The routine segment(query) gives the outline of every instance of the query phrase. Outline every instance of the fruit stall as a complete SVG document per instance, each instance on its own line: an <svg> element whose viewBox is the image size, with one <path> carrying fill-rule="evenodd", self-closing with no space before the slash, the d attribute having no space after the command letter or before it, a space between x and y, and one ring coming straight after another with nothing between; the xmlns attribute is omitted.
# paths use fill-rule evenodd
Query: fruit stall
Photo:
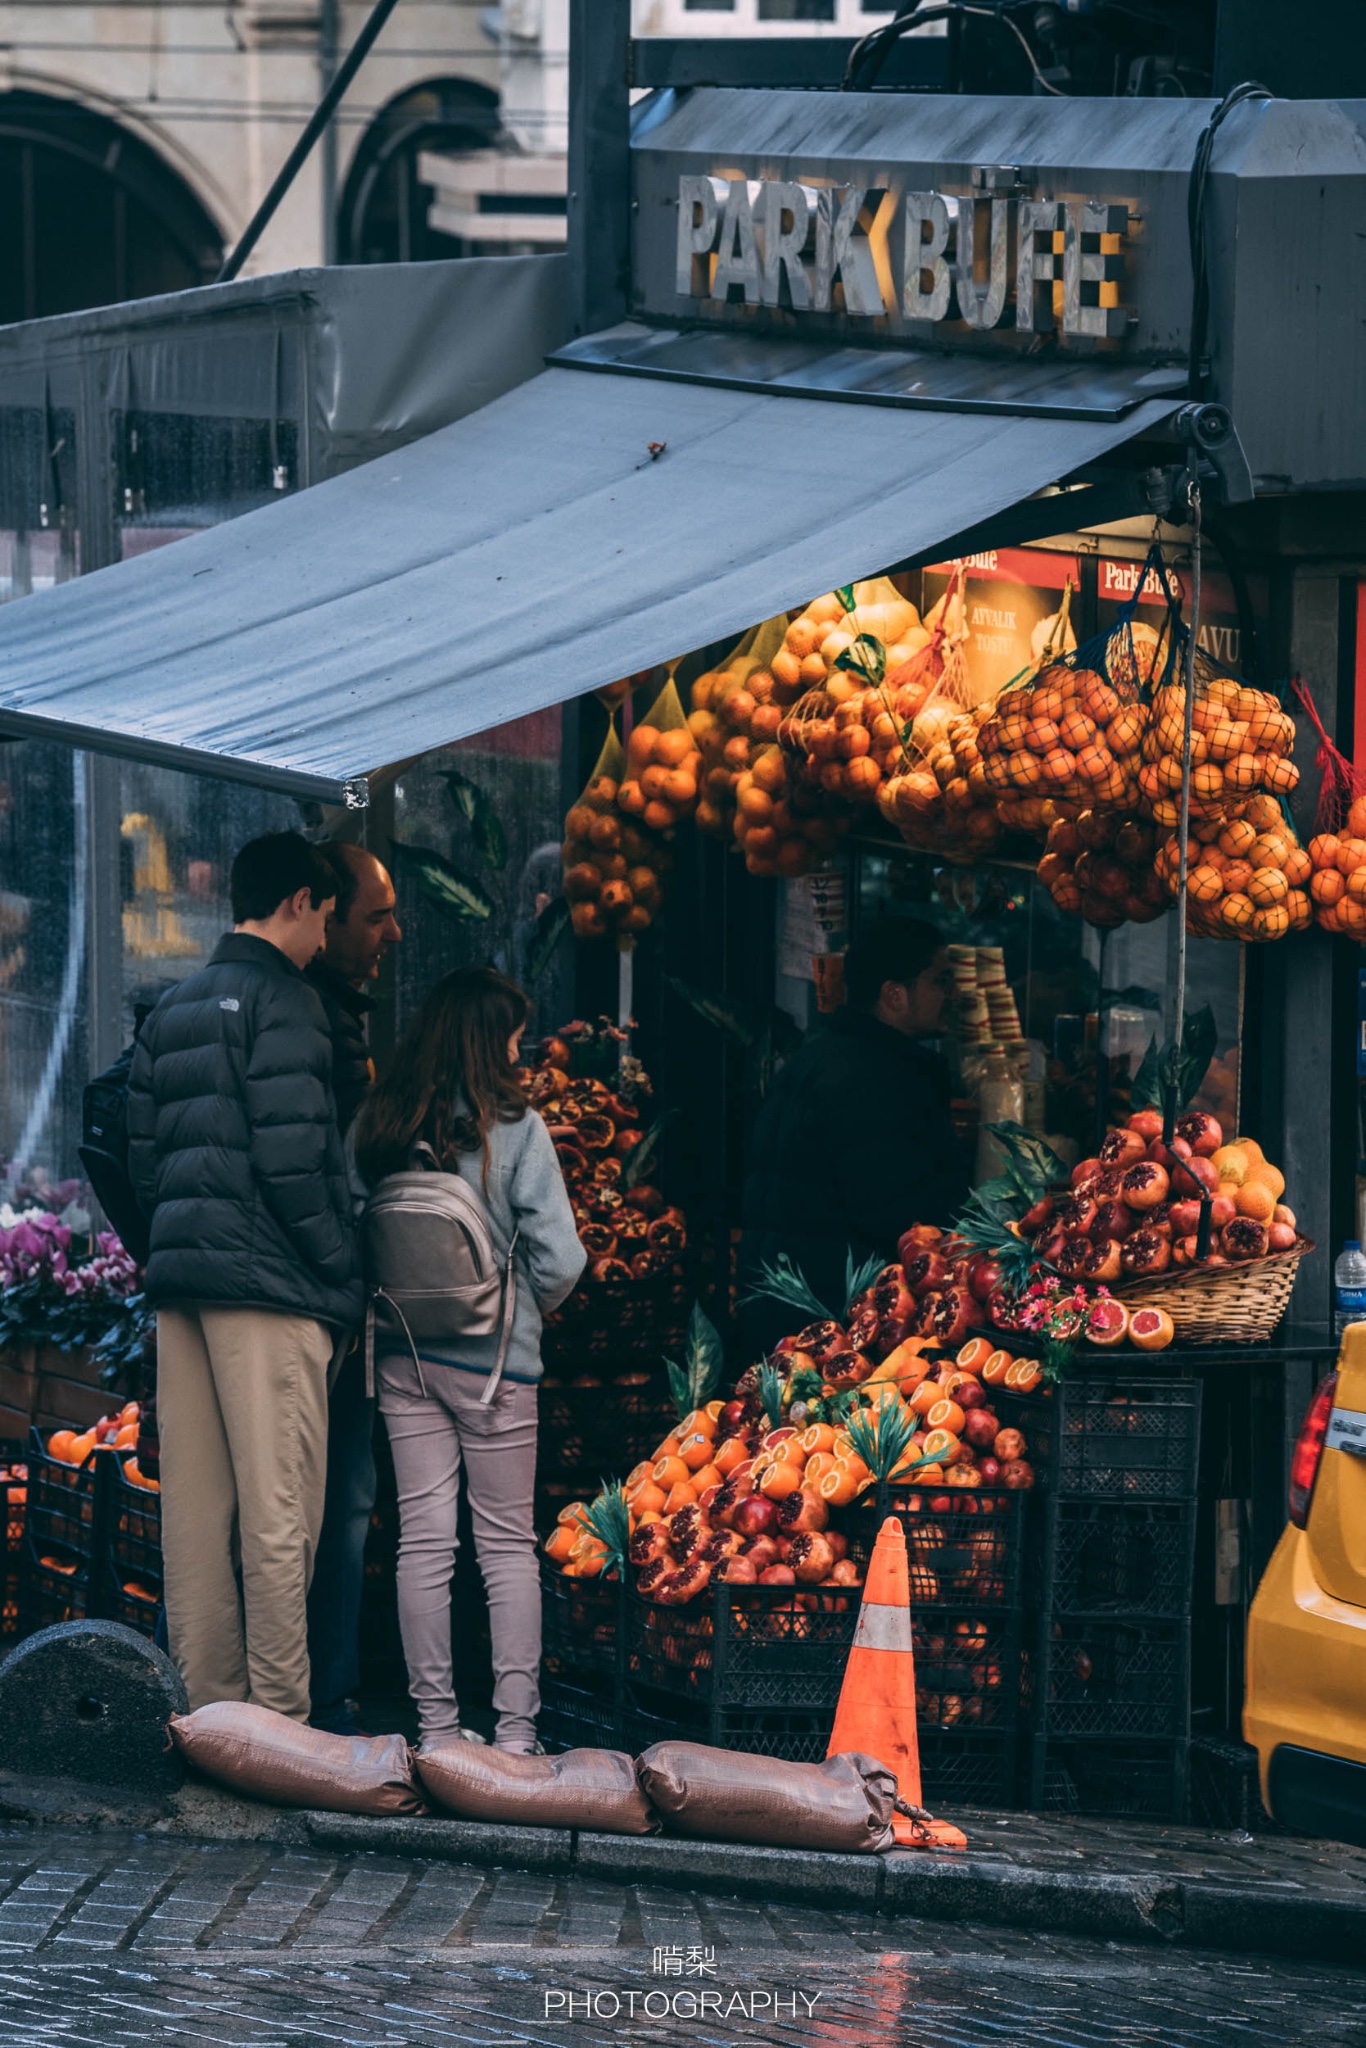
<svg viewBox="0 0 1366 2048"><path fill-rule="evenodd" d="M613 142L601 221L574 223L575 332L523 388L388 459L379 510L360 468L237 529L187 542L211 576L189 594L173 548L136 566L144 602L94 628L101 592L54 592L41 657L5 617L7 731L139 756L88 649L155 686L156 774L229 776L392 854L406 936L373 1027L379 1056L440 968L495 955L536 991L530 1094L553 1134L589 1264L546 1334L539 1481L548 1736L641 1743L666 1730L808 1756L826 1739L878 1515L899 1514L911 1546L922 1739L929 1796L1172 1815L1238 1799L1242 1621L1283 1521L1287 1452L1330 1337L1330 1253L1358 1220L1358 943L1366 933L1366 759L1354 719L1366 606L1366 455L1359 425L1287 398L1337 388L1355 338L1348 231L1360 195L1359 128L1344 110L1283 103L1089 103L695 90L642 105L627 149L626 71L598 46L605 86L587 156ZM942 1043L973 1194L956 1215L915 1215L832 1293L790 1264L741 1269L742 1190L755 1121L781 1062L840 1006L846 948L885 911L930 918L946 939L954 996ZM128 1444L51 1442L47 1427L16 1448L11 1491L66 1517L20 1556L20 1586L71 1562L71 1611L149 1586L152 1489L130 1481ZM150 880L194 847L192 806L156 856L154 801L129 811L135 894L120 929L144 962L197 958L184 899ZM1289 257L1271 202L1344 260L1267 298L1262 280ZM239 554L259 534L252 575L283 574L245 641ZM395 1528L382 1497L371 1560L373 1606L383 1615ZM261 716L251 680L306 671L310 688ZM758 1299L783 1332L754 1356L745 1312ZM1211 241L1262 268L1212 278Z"/></svg>

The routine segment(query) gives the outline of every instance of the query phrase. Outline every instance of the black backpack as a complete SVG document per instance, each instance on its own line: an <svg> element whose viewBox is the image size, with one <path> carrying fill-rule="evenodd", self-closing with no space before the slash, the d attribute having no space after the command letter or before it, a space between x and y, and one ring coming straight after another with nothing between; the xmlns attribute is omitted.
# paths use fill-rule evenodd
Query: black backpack
<svg viewBox="0 0 1366 2048"><path fill-rule="evenodd" d="M105 1071L91 1080L83 1090L83 1141L78 1150L93 1192L126 1249L141 1267L146 1265L150 1250L149 1228L134 1191L128 1164L127 1099L131 1069L139 1033L151 1006L137 1006L134 1039Z"/></svg>

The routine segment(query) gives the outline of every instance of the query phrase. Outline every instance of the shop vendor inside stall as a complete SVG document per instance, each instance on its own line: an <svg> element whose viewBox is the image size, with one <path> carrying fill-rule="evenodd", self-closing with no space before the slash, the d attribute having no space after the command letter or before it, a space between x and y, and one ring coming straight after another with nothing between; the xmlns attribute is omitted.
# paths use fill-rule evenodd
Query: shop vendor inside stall
<svg viewBox="0 0 1366 2048"><path fill-rule="evenodd" d="M937 1050L954 984L949 952L936 926L920 918L886 916L873 923L850 947L843 961L844 1003L784 1065L765 1101L753 1137L743 1202L742 1279L753 1282L762 1268L787 1257L823 1301L843 1302L849 1261L856 1267L872 1255L891 1261L910 1217L947 1227L961 1208L969 1187L970 1161L952 1122L950 1069ZM749 1348L762 1353L785 1330L768 1328L782 1318L777 1304L757 1298L747 1305Z"/></svg>

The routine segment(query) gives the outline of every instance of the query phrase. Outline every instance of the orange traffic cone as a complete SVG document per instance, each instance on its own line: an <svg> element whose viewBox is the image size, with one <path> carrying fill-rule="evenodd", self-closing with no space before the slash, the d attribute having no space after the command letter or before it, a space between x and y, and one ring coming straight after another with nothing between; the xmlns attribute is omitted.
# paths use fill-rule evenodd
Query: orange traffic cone
<svg viewBox="0 0 1366 2048"><path fill-rule="evenodd" d="M853 1751L871 1755L896 1773L900 1804L912 1812L896 1814L893 1825L898 1846L966 1849L966 1836L951 1824L932 1819L923 1809L916 1717L915 1680L906 1542L901 1522L888 1515L879 1532L869 1566L858 1623L847 1666L827 1755Z"/></svg>

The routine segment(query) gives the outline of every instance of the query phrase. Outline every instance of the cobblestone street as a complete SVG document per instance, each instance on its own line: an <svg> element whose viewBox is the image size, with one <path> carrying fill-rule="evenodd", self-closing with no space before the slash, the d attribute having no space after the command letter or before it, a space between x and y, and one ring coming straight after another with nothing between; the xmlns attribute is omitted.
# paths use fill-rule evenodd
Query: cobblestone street
<svg viewBox="0 0 1366 2048"><path fill-rule="evenodd" d="M1281 2043L1366 2044L1366 1973L938 1923L882 1920L782 1906L362 1856L289 1853L271 1845L170 1843L119 1835L17 1830L0 1837L0 2043L6 2048L111 2048L128 2042L207 2048L519 2048L519 2043L614 2044L878 2044L913 2040L927 2048L1044 2042L1048 2048L1275 2048Z"/></svg>

